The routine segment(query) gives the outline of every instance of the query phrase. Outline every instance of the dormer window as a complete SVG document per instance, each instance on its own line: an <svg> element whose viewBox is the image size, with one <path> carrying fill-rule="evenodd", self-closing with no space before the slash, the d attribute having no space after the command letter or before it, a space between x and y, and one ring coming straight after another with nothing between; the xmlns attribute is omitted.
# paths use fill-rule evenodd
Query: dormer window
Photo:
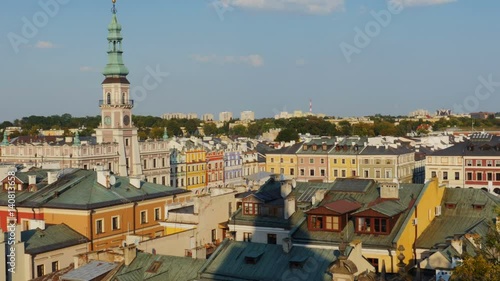
<svg viewBox="0 0 500 281"><path fill-rule="evenodd" d="M455 209L456 207L456 203L451 202L447 202L446 204L445 202L445 208L450 209Z"/></svg>
<svg viewBox="0 0 500 281"><path fill-rule="evenodd" d="M304 144L303 146L303 150L307 150L308 148L307 144Z"/></svg>
<svg viewBox="0 0 500 281"><path fill-rule="evenodd" d="M356 232L360 233L373 234L388 234L390 233L389 224L389 220L386 218L382 218L362 217L358 217L356 220Z"/></svg>
<svg viewBox="0 0 500 281"><path fill-rule="evenodd" d="M338 216L315 215L309 215L309 222L308 220L309 229L313 231L339 231L340 229L340 220Z"/></svg>
<svg viewBox="0 0 500 281"><path fill-rule="evenodd" d="M259 215L260 211L260 204L256 203L244 203L243 206L243 211L244 215Z"/></svg>
<svg viewBox="0 0 500 281"><path fill-rule="evenodd" d="M473 203L472 205L474 210L482 210L484 208L485 204L483 203Z"/></svg>
<svg viewBox="0 0 500 281"><path fill-rule="evenodd" d="M312 150L315 151L317 150L317 145L313 145Z"/></svg>

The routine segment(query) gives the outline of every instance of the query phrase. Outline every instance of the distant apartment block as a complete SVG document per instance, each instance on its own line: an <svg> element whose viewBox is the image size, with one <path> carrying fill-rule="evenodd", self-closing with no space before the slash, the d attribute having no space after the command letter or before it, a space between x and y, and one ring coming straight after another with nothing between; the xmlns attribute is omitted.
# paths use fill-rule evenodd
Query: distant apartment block
<svg viewBox="0 0 500 281"><path fill-rule="evenodd" d="M219 121L223 122L227 122L231 120L233 117L233 116L232 112L220 112L219 115Z"/></svg>
<svg viewBox="0 0 500 281"><path fill-rule="evenodd" d="M411 117L427 117L431 116L430 112L426 110L422 109L417 109L419 110L416 110L412 112L410 112L408 116Z"/></svg>
<svg viewBox="0 0 500 281"><path fill-rule="evenodd" d="M470 117L473 119L487 119L491 116L495 116L495 113L493 112L473 112L475 113L470 113Z"/></svg>
<svg viewBox="0 0 500 281"><path fill-rule="evenodd" d="M255 119L255 113L252 111L242 111L241 114L240 120L243 121L254 121Z"/></svg>
<svg viewBox="0 0 500 281"><path fill-rule="evenodd" d="M188 114L182 113L166 113L162 115L162 118L167 120L176 119L197 119L198 117L199 116L195 113L186 113Z"/></svg>
<svg viewBox="0 0 500 281"><path fill-rule="evenodd" d="M202 117L202 121L206 122L209 121L214 121L214 115L209 113L205 114L203 114Z"/></svg>

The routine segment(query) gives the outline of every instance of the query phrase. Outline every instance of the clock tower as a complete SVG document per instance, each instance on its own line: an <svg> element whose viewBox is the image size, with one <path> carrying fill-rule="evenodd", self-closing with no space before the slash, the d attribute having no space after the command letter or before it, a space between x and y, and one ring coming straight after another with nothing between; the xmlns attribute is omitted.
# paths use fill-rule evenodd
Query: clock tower
<svg viewBox="0 0 500 281"><path fill-rule="evenodd" d="M107 143L114 143L118 144L119 164L118 171L112 171L122 176L142 176L142 169L140 161L139 144L138 142L137 131L132 122L132 109L135 103L130 98L130 84L127 78L129 72L123 61L121 26L118 22L116 13L115 0L113 0L112 19L108 27L108 62L103 72L105 78L102 84L102 100L98 103L101 110L101 123L98 129L96 129L96 139L98 144Z"/></svg>

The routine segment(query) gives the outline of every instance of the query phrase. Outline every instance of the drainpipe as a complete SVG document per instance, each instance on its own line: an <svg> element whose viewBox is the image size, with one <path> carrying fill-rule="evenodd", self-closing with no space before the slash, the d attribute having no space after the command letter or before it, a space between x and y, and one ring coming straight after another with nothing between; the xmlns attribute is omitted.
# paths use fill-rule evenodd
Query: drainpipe
<svg viewBox="0 0 500 281"><path fill-rule="evenodd" d="M133 233L135 236L136 232L136 210L137 202L134 202L133 205Z"/></svg>
<svg viewBox="0 0 500 281"><path fill-rule="evenodd" d="M38 278L35 275L35 256L37 255L31 255L32 259L31 260L32 264L31 268L32 274L32 279Z"/></svg>
<svg viewBox="0 0 500 281"><path fill-rule="evenodd" d="M93 215L94 211L92 208L90 211L90 239L91 251L95 250L94 249L93 231Z"/></svg>
<svg viewBox="0 0 500 281"><path fill-rule="evenodd" d="M36 219L36 216L35 211L33 206L32 210L33 214L33 219Z"/></svg>

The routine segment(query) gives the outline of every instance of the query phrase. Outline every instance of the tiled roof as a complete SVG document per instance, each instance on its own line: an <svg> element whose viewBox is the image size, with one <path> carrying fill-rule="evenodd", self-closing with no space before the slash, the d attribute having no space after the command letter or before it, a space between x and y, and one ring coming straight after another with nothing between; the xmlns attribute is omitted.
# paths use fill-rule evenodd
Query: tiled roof
<svg viewBox="0 0 500 281"><path fill-rule="evenodd" d="M198 272L206 261L207 260L196 259L184 257L179 257L160 255L155 255L142 252L138 252L136 257L130 265L121 267L111 280L116 281L132 281L141 280L162 281L167 280L186 281L195 279ZM151 267L154 263L156 268Z"/></svg>
<svg viewBox="0 0 500 281"><path fill-rule="evenodd" d="M336 257L333 250L302 247L294 246L289 253L284 253L282 245L240 242L226 240L207 262L206 267L202 270L201 275L202 280L257 280L261 281L284 280L291 280L299 275L303 280L332 281L332 276L326 273L331 263L335 261ZM249 258L256 253L259 256L255 264L246 263L246 258ZM291 263L302 265L302 267L292 268Z"/></svg>
<svg viewBox="0 0 500 281"><path fill-rule="evenodd" d="M360 153L360 155L399 155L404 154L411 153L414 151L413 150L404 146L399 146L396 148L389 146L387 148L383 145L382 145L377 148L377 146L368 146L363 149Z"/></svg>
<svg viewBox="0 0 500 281"><path fill-rule="evenodd" d="M441 216L436 217L432 223L427 227L417 241L417 247L422 248L429 249L439 244L444 243L455 235L463 235L467 233L476 233L484 235L488 227L488 223L492 222L496 215L495 208L500 205L500 197L488 193L482 190L476 189L464 189L448 188L445 191L441 208ZM474 209L472 205L475 202L485 202L483 209ZM444 206L448 202L453 202L457 205L451 209Z"/></svg>
<svg viewBox="0 0 500 281"><path fill-rule="evenodd" d="M56 225L48 225L44 231L38 228L33 230L29 230L21 232L21 241L25 242L25 251L29 254L34 255L81 244L88 242L88 239L65 224L60 224Z"/></svg>

